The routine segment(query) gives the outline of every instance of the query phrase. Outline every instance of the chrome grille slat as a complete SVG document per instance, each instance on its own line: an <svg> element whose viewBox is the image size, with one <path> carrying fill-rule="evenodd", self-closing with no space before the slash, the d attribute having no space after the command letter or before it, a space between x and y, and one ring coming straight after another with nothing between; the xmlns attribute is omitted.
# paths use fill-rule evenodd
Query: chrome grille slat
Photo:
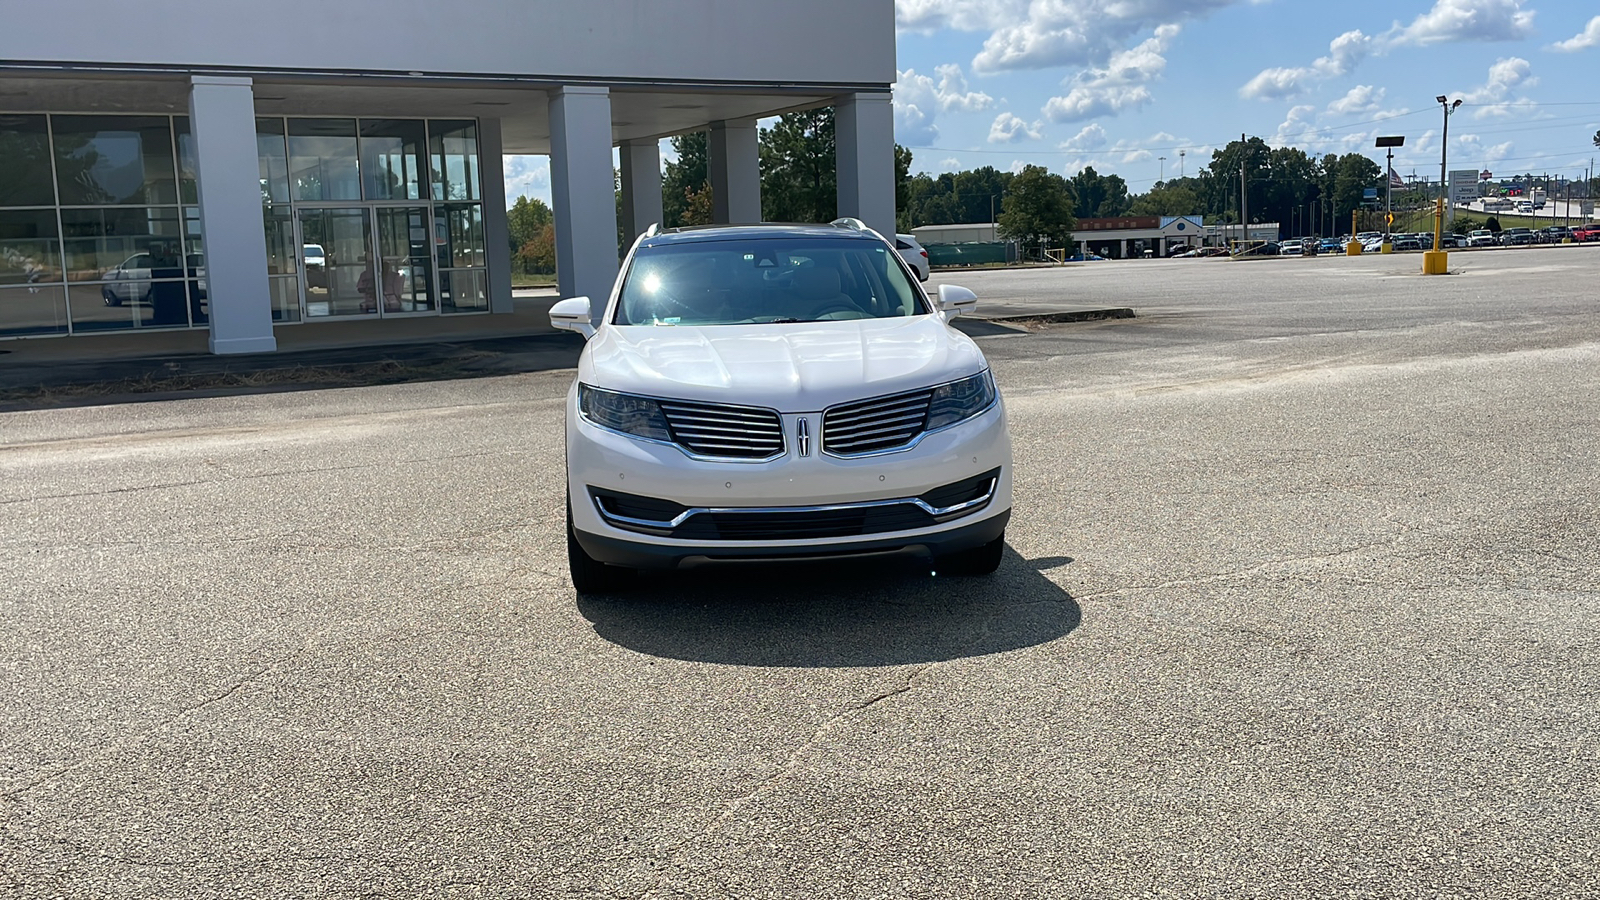
<svg viewBox="0 0 1600 900"><path fill-rule="evenodd" d="M889 451L909 445L922 434L933 396L933 391L916 391L845 404L825 411L822 442L824 451L840 455L858 455Z"/></svg>
<svg viewBox="0 0 1600 900"><path fill-rule="evenodd" d="M691 453L713 457L747 459L765 459L778 455L783 449L782 423L777 413L769 410L680 401L658 401L675 442Z"/></svg>

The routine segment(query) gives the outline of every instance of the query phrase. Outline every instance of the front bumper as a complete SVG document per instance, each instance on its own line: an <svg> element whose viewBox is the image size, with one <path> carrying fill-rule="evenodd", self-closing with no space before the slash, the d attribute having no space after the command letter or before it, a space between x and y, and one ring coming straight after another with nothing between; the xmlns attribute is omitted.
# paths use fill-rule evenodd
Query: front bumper
<svg viewBox="0 0 1600 900"><path fill-rule="evenodd" d="M693 459L673 445L642 441L595 426L577 415L574 390L567 418L568 489L575 537L586 552L598 561L635 568L672 568L705 560L813 558L908 551L940 556L979 546L1003 535L1012 502L1011 450L1002 401L954 427L924 435L912 448L863 458L834 457L816 450L803 457L796 452L799 417L820 421L818 413L782 415L786 446L778 458L760 462ZM959 485L973 485L971 492L951 491Z"/></svg>

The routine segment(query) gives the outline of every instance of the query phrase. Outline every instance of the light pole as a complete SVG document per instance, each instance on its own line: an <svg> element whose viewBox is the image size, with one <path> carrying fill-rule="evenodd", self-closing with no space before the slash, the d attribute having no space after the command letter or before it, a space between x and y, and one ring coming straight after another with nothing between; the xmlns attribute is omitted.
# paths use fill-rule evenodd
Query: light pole
<svg viewBox="0 0 1600 900"><path fill-rule="evenodd" d="M1436 99L1441 105L1444 117L1443 139L1441 149L1441 180L1440 193L1435 212L1435 230L1433 250L1424 254L1423 275L1439 275L1448 274L1447 254L1442 248L1442 230L1449 189L1447 169L1448 139L1448 126L1450 115L1461 106L1463 100L1457 99L1452 103L1446 95L1439 95Z"/></svg>
<svg viewBox="0 0 1600 900"><path fill-rule="evenodd" d="M1158 157L1160 164L1160 178L1158 183L1164 182L1164 165L1166 158L1165 156Z"/></svg>
<svg viewBox="0 0 1600 900"><path fill-rule="evenodd" d="M1393 170L1392 166L1393 148L1404 145L1405 136L1381 136L1376 139L1376 147L1387 149L1387 163L1384 178L1386 186L1386 199L1385 236L1384 243L1386 251L1392 251L1392 242L1390 238L1393 223L1392 202Z"/></svg>
<svg viewBox="0 0 1600 900"><path fill-rule="evenodd" d="M1180 160L1180 180L1182 180L1185 176L1184 162L1186 154L1186 150L1181 148L1179 152Z"/></svg>

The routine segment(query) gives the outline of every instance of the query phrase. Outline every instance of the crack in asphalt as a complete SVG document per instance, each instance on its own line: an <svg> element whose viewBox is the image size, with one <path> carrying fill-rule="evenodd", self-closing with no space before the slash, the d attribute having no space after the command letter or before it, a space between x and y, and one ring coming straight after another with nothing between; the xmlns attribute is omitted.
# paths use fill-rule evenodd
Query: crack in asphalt
<svg viewBox="0 0 1600 900"><path fill-rule="evenodd" d="M279 663L273 663L244 675L220 693L208 697L198 702L182 707L155 724L119 738L115 737L96 746L78 760L21 786L0 792L0 799L17 800L26 792L55 781L102 758L115 748L160 731L188 715L227 699L249 684L259 679Z"/></svg>
<svg viewBox="0 0 1600 900"><path fill-rule="evenodd" d="M670 868L674 863L674 858L691 844L711 836L741 811L780 782L799 771L802 759L816 747L824 737L846 720L866 711L892 698L908 693L920 677L938 664L930 663L916 668L906 675L904 683L851 704L820 724L809 738L792 751L784 764L762 779L744 793L728 801L721 812L700 831L666 850L665 855L666 868ZM637 900L646 900L656 894L666 876L663 872Z"/></svg>
<svg viewBox="0 0 1600 900"><path fill-rule="evenodd" d="M1417 533L1434 534L1419 528L1410 528L1388 539L1368 542L1332 552L1274 559L1243 569L1214 573L1150 584L1138 584L1099 591L1072 595L1073 599L1080 601L1131 593L1164 590L1177 587L1197 586L1251 578L1275 568L1290 567L1304 563L1335 559L1379 547L1392 547L1409 536Z"/></svg>

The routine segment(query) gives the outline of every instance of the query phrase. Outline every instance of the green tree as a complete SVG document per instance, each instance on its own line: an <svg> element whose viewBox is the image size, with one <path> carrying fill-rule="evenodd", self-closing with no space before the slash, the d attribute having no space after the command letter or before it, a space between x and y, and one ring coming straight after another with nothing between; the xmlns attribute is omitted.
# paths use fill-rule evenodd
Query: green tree
<svg viewBox="0 0 1600 900"><path fill-rule="evenodd" d="M523 246L537 237L545 226L553 223L553 211L541 199L519 196L507 212L510 247L514 254Z"/></svg>
<svg viewBox="0 0 1600 900"><path fill-rule="evenodd" d="M1343 223L1352 211L1359 208L1363 202L1365 189L1380 186L1382 175L1380 167L1370 159L1360 153L1350 153L1340 157L1334 167L1333 198L1337 215L1342 217L1336 221Z"/></svg>
<svg viewBox="0 0 1600 900"><path fill-rule="evenodd" d="M663 227L676 227L687 224L683 219L691 197L709 189L708 132L695 132L671 138L670 144L677 158L666 163L662 186L663 198Z"/></svg>
<svg viewBox="0 0 1600 900"><path fill-rule="evenodd" d="M910 170L913 160L913 155L910 149L897 144L894 146L896 181L896 230L902 232L908 232L911 227L908 211L911 178Z"/></svg>
<svg viewBox="0 0 1600 900"><path fill-rule="evenodd" d="M760 149L763 218L768 221L805 222L827 222L837 218L837 199L835 115L832 106L785 114L770 128L761 130Z"/></svg>
<svg viewBox="0 0 1600 900"><path fill-rule="evenodd" d="M1101 176L1092 167L1086 167L1070 180L1076 196L1075 216L1079 218L1112 217L1127 214L1131 204L1126 182L1118 175Z"/></svg>
<svg viewBox="0 0 1600 900"><path fill-rule="evenodd" d="M1126 213L1137 216L1172 216L1205 214L1197 190L1197 179L1185 178L1172 180L1159 184L1147 193L1131 199Z"/></svg>
<svg viewBox="0 0 1600 900"><path fill-rule="evenodd" d="M1002 235L1020 242L1026 251L1031 251L1046 243L1058 247L1070 245L1075 221L1073 212L1076 202L1072 185L1064 178L1038 166L1028 165L1010 180L998 223Z"/></svg>

